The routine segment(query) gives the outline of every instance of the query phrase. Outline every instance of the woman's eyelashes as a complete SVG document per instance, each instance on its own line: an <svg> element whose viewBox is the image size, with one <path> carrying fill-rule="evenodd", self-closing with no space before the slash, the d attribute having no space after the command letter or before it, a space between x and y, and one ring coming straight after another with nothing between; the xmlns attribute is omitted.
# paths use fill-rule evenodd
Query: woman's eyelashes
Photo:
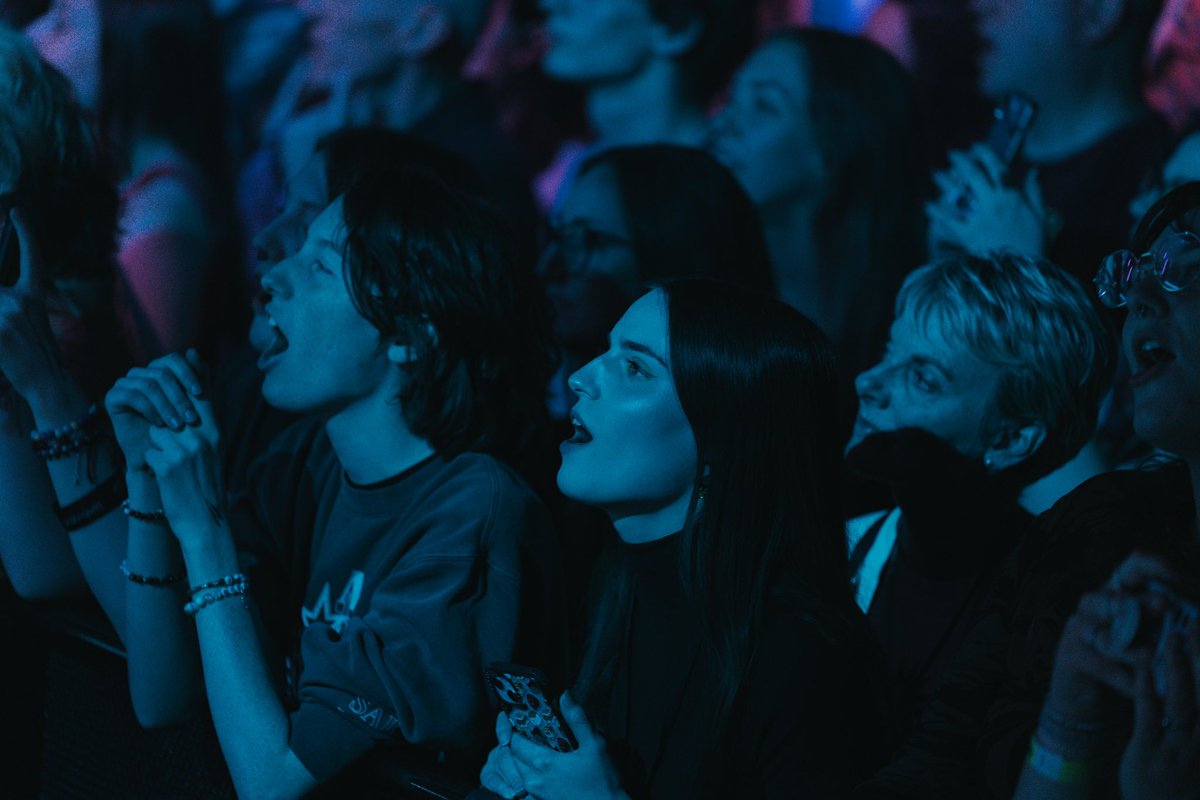
<svg viewBox="0 0 1200 800"><path fill-rule="evenodd" d="M626 358L624 362L624 368L627 375L631 377L653 377L643 364L636 359L630 358Z"/></svg>

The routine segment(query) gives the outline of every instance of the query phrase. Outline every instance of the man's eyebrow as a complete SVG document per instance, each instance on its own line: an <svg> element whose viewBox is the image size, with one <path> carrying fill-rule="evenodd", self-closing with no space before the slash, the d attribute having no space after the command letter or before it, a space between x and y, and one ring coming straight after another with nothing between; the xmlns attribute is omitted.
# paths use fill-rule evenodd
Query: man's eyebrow
<svg viewBox="0 0 1200 800"><path fill-rule="evenodd" d="M631 350L648 356L659 362L664 368L669 368L664 358L659 355L646 345L626 339L620 339L619 344L620 348Z"/></svg>
<svg viewBox="0 0 1200 800"><path fill-rule="evenodd" d="M340 254L341 250L337 244L328 238L322 238L317 240L316 244L318 248L327 249L335 253Z"/></svg>

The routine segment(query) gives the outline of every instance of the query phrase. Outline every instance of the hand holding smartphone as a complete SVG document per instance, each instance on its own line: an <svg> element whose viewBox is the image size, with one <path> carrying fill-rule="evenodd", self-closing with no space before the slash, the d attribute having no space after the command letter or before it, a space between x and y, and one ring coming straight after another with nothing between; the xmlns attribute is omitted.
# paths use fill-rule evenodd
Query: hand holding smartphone
<svg viewBox="0 0 1200 800"><path fill-rule="evenodd" d="M494 662L485 670L485 678L499 700L503 712L515 731L537 743L559 752L570 752L578 749L578 743L573 733L563 717L555 695L549 693L547 680L541 672L533 668L498 662Z"/></svg>

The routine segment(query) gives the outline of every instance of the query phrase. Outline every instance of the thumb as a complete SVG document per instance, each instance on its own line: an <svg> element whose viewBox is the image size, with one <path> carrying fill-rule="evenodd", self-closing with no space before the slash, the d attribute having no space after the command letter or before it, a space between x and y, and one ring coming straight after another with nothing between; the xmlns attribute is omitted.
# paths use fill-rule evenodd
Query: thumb
<svg viewBox="0 0 1200 800"><path fill-rule="evenodd" d="M597 737L589 721L585 710L577 704L568 692L564 692L560 698L559 704L564 719L567 723L581 748L595 744Z"/></svg>
<svg viewBox="0 0 1200 800"><path fill-rule="evenodd" d="M495 727L495 732L498 743L501 747L510 743L513 733L513 729L506 715L503 711L498 714Z"/></svg>
<svg viewBox="0 0 1200 800"><path fill-rule="evenodd" d="M16 282L15 287L31 293L40 293L42 286L42 267L40 250L31 230L27 216L22 208L13 208L9 214L16 233L20 254L20 273Z"/></svg>

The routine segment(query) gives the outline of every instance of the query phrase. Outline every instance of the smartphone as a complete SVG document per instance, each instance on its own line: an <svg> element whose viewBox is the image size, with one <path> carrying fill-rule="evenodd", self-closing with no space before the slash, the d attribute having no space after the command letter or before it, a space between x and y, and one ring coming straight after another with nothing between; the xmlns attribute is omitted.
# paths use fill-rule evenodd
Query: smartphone
<svg viewBox="0 0 1200 800"><path fill-rule="evenodd" d="M537 743L559 752L571 752L578 748L577 741L562 715L556 699L557 695L550 693L546 677L539 671L533 668L498 662L490 663L485 671L485 678L499 700L502 710L515 731Z"/></svg>
<svg viewBox="0 0 1200 800"><path fill-rule="evenodd" d="M18 237L11 218L11 211L15 204L13 195L0 195L0 286L11 287L17 282L20 272L20 257Z"/></svg>
<svg viewBox="0 0 1200 800"><path fill-rule="evenodd" d="M1019 155L1029 128L1037 114L1037 106L1031 99L1020 94L1009 94L1003 98L993 111L994 120L984 142L1007 165L1011 165Z"/></svg>

